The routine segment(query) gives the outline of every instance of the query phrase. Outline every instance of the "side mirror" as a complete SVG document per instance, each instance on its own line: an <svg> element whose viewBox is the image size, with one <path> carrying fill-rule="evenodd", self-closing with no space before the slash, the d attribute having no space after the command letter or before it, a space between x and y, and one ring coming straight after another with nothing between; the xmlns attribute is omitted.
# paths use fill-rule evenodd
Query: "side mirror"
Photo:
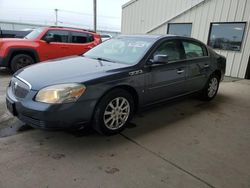
<svg viewBox="0 0 250 188"><path fill-rule="evenodd" d="M44 41L48 43L53 42L54 38L55 37L51 36L47 35L46 37L45 35Z"/></svg>
<svg viewBox="0 0 250 188"><path fill-rule="evenodd" d="M167 64L168 62L168 55L154 55L153 60L153 62L151 63L158 64Z"/></svg>

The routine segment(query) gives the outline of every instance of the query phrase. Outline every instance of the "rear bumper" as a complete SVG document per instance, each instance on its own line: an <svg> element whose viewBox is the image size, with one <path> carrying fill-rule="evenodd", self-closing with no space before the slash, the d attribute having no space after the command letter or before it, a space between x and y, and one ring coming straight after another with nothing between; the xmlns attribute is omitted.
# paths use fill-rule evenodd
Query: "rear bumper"
<svg viewBox="0 0 250 188"><path fill-rule="evenodd" d="M220 74L221 78L220 81L223 81L225 77L225 71L224 70L220 70L221 76Z"/></svg>

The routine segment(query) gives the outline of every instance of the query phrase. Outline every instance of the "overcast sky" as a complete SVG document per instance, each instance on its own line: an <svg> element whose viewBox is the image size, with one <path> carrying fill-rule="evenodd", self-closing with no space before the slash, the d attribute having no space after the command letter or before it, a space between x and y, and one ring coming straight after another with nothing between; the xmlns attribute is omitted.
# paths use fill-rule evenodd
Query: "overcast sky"
<svg viewBox="0 0 250 188"><path fill-rule="evenodd" d="M55 20L55 13L54 9L59 9L58 15L59 19L61 25L74 26L79 26L91 29L93 28L93 0L0 0L0 20L12 21L37 23L44 24L54 24ZM110 30L119 31L121 24L121 6L130 0L97 0L98 24L98 29Z"/></svg>

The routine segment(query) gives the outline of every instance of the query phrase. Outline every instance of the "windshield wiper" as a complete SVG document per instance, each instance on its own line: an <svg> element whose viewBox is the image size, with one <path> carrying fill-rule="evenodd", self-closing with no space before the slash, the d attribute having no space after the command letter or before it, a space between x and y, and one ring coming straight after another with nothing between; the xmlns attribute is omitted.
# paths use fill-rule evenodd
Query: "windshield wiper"
<svg viewBox="0 0 250 188"><path fill-rule="evenodd" d="M100 57L91 57L83 55L81 56L89 58L92 59L94 59L100 61L113 62L115 61L108 59Z"/></svg>
<svg viewBox="0 0 250 188"><path fill-rule="evenodd" d="M103 58L97 57L99 58L93 58L100 61L104 61L111 62L111 60Z"/></svg>

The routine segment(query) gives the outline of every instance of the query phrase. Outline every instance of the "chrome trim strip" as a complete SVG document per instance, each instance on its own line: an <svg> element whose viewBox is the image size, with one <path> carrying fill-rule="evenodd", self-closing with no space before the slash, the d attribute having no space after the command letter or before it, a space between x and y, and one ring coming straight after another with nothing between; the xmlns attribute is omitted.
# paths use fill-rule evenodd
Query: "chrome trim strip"
<svg viewBox="0 0 250 188"><path fill-rule="evenodd" d="M29 89L31 90L32 87L30 83L29 83L25 80L19 77L20 76L15 76L16 78L28 85Z"/></svg>

